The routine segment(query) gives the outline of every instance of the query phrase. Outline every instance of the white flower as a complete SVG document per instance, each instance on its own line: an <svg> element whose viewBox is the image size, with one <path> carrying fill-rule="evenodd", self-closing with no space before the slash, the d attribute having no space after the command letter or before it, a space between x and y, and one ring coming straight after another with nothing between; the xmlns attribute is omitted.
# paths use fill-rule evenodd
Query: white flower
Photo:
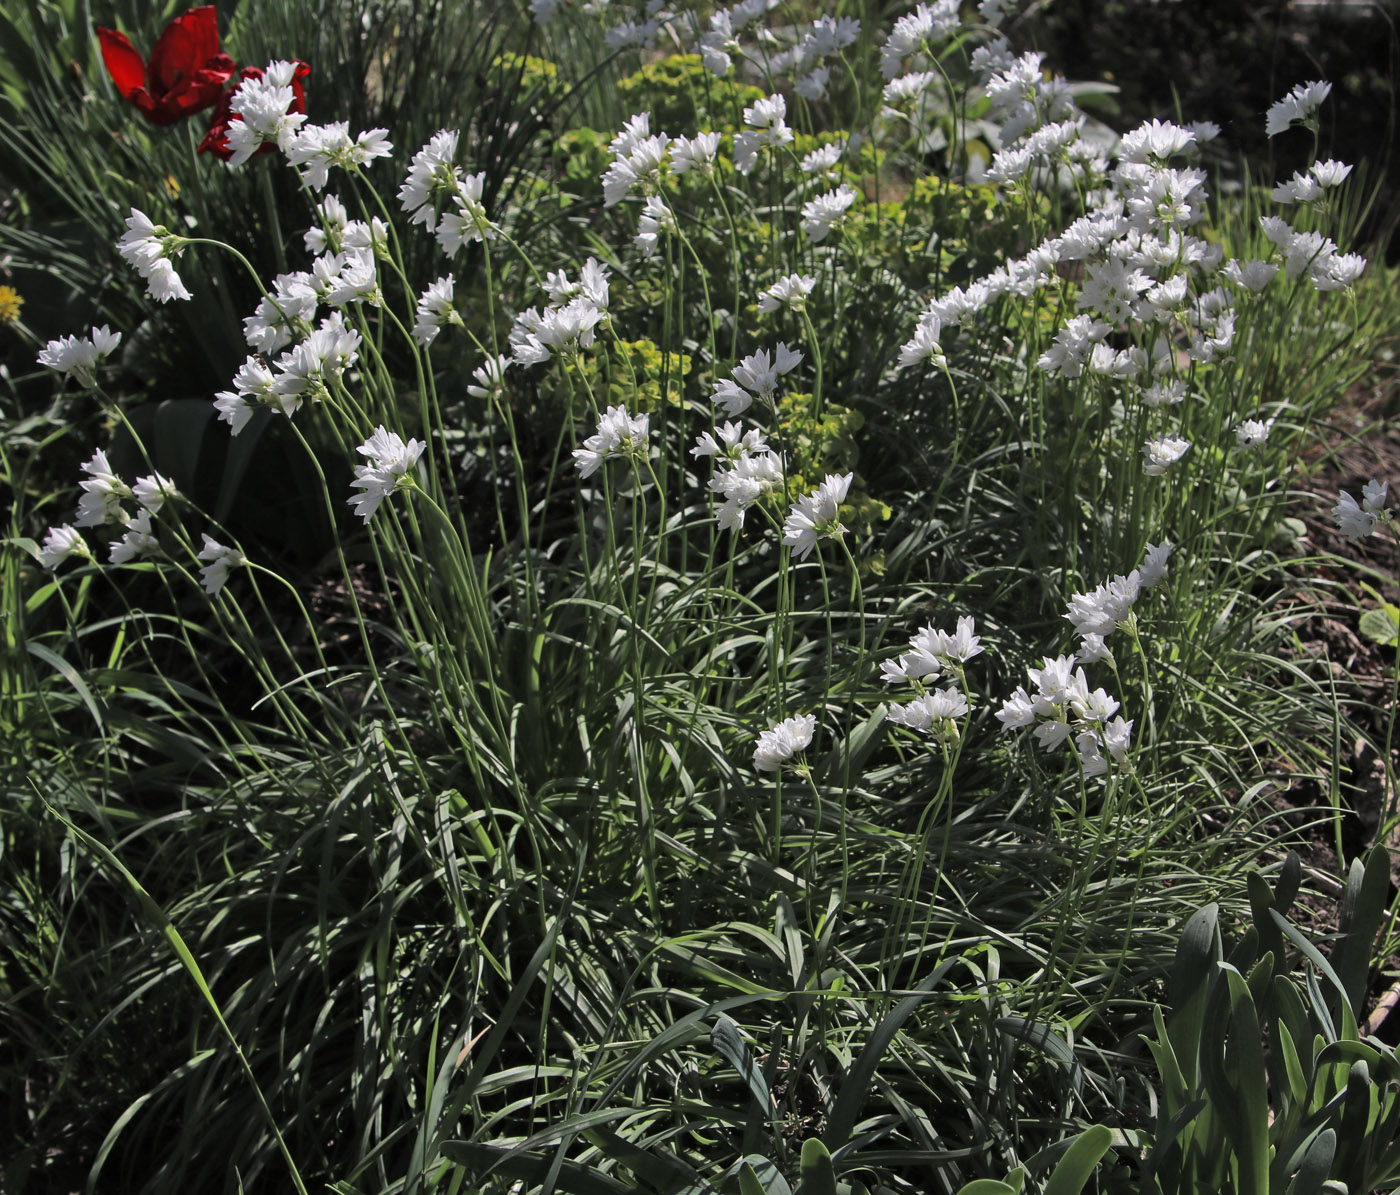
<svg viewBox="0 0 1400 1195"><path fill-rule="evenodd" d="M844 184L836 190L804 203L801 213L803 229L814 242L821 242L835 228L839 227L857 196L855 189L848 185Z"/></svg>
<svg viewBox="0 0 1400 1195"><path fill-rule="evenodd" d="M758 306L761 313L771 313L784 306L794 311L804 310L806 300L815 286L817 281L815 277L804 275L791 274L782 278L770 288L761 294Z"/></svg>
<svg viewBox="0 0 1400 1195"><path fill-rule="evenodd" d="M491 399L502 394L504 387L504 372L513 362L512 356L500 355L489 359L473 373L475 384L466 386L467 393L479 399Z"/></svg>
<svg viewBox="0 0 1400 1195"><path fill-rule="evenodd" d="M1332 509L1332 514L1344 536L1350 539L1364 538L1374 532L1380 519L1388 516L1385 504L1388 484L1372 480L1364 488L1362 501L1360 505L1347 492L1341 491L1339 504Z"/></svg>
<svg viewBox="0 0 1400 1195"><path fill-rule="evenodd" d="M427 445L412 438L406 444L401 437L381 425L357 451L368 458L369 464L356 466L352 488L363 489L363 493L350 496L347 502L355 507L355 513L368 522L384 498L397 488L415 484L411 472Z"/></svg>
<svg viewBox="0 0 1400 1195"><path fill-rule="evenodd" d="M126 522L126 532L120 541L112 541L109 545L109 559L111 564L118 565L124 564L140 556L157 553L159 546L150 522L151 516L149 510L141 509Z"/></svg>
<svg viewBox="0 0 1400 1195"><path fill-rule="evenodd" d="M1236 426L1235 431L1238 446L1243 449L1257 450L1262 448L1266 443L1275 420L1271 418L1265 420L1243 420Z"/></svg>
<svg viewBox="0 0 1400 1195"><path fill-rule="evenodd" d="M754 766L757 770L767 772L778 771L783 764L810 745L815 731L816 715L809 714L792 717L784 720L759 735L754 752Z"/></svg>
<svg viewBox="0 0 1400 1195"><path fill-rule="evenodd" d="M37 357L38 363L59 373L71 374L83 385L93 387L97 385L96 368L120 343L121 333L111 333L105 324L92 329L90 337L68 336L49 341Z"/></svg>
<svg viewBox="0 0 1400 1195"><path fill-rule="evenodd" d="M1334 160L1329 160L1322 162L1315 162L1310 168L1310 172L1320 187L1327 188L1338 186L1351 172L1353 166Z"/></svg>
<svg viewBox="0 0 1400 1195"><path fill-rule="evenodd" d="M398 193L401 209L410 215L410 223L422 223L429 232L435 232L437 225L435 202L442 195L455 193L460 174L453 161L456 155L459 135L457 131L441 130L415 155L408 174Z"/></svg>
<svg viewBox="0 0 1400 1195"><path fill-rule="evenodd" d="M81 535L73 526L66 524L50 529L39 551L39 558L43 568L52 570L71 557L91 559L92 555Z"/></svg>
<svg viewBox="0 0 1400 1195"><path fill-rule="evenodd" d="M697 174L706 176L713 172L715 158L720 142L720 134L713 132L702 132L691 138L680 136L671 141L671 171L677 175L693 171Z"/></svg>
<svg viewBox="0 0 1400 1195"><path fill-rule="evenodd" d="M207 533L202 533L203 547L198 554L198 559L210 562L199 570L206 593L212 596L222 588L233 568L245 564L247 559L238 549L225 546L212 539Z"/></svg>
<svg viewBox="0 0 1400 1195"><path fill-rule="evenodd" d="M1057 333L1053 344L1037 361L1038 367L1050 374L1057 373L1068 379L1079 377L1091 356L1095 344L1107 337L1110 330L1107 324L1086 315L1074 317Z"/></svg>
<svg viewBox="0 0 1400 1195"><path fill-rule="evenodd" d="M95 526L112 522L127 523L127 516L121 506L121 500L132 497L132 491L111 468L104 452L99 449L81 468L88 478L80 483L82 493L75 521L78 527Z"/></svg>
<svg viewBox="0 0 1400 1195"><path fill-rule="evenodd" d="M498 231L497 226L488 218L482 200L486 175L484 171L462 178L454 178L450 190L450 196L456 210L444 211L437 227L437 237L445 253L451 258L464 244L470 241L479 242L494 239Z"/></svg>
<svg viewBox="0 0 1400 1195"><path fill-rule="evenodd" d="M709 483L709 490L723 497L724 501L717 513L718 525L724 530L738 531L742 529L747 510L764 495L773 493L782 488L784 479L782 458L761 445L761 450L739 456L731 460L727 469L718 469ZM699 453L699 447L692 452Z"/></svg>
<svg viewBox="0 0 1400 1195"><path fill-rule="evenodd" d="M416 308L413 338L426 347L435 339L440 329L450 323L461 324L461 318L454 308L454 279L450 275L438 279L426 289L420 297Z"/></svg>
<svg viewBox="0 0 1400 1195"><path fill-rule="evenodd" d="M1166 578L1169 558L1175 546L1168 540L1164 539L1160 544L1154 545L1149 542L1146 547L1143 563L1138 571L1140 586L1144 588L1154 587Z"/></svg>
<svg viewBox="0 0 1400 1195"><path fill-rule="evenodd" d="M163 304L172 298L189 300L192 296L174 270L170 258L178 254L189 241L172 233L163 226L154 225L143 213L133 207L126 221L128 231L116 242L120 255L147 280L148 294Z"/></svg>
<svg viewBox="0 0 1400 1195"><path fill-rule="evenodd" d="M1191 446L1190 441L1174 436L1166 436L1156 439L1150 440L1144 444L1145 472L1150 476L1162 475L1171 466L1181 459Z"/></svg>
<svg viewBox="0 0 1400 1195"><path fill-rule="evenodd" d="M1310 268L1309 275L1317 290L1326 291L1349 289L1365 270L1367 259L1358 254L1330 254L1321 264Z"/></svg>
<svg viewBox="0 0 1400 1195"><path fill-rule="evenodd" d="M820 538L837 537L846 530L839 523L839 505L846 499L853 476L853 472L842 476L829 474L817 488L794 503L784 524L782 542L794 550L799 560L805 559Z"/></svg>
<svg viewBox="0 0 1400 1195"><path fill-rule="evenodd" d="M295 62L275 61L270 63L261 79L244 79L235 89L230 100L230 111L242 118L229 123L226 140L231 153L228 165L232 168L240 167L265 143L274 143L285 151L291 147L299 129L307 120L306 114L287 111L296 99L292 84L297 68Z"/></svg>
<svg viewBox="0 0 1400 1195"><path fill-rule="evenodd" d="M1286 130L1294 123L1311 121L1320 105L1330 92L1332 84L1325 82L1313 81L1295 86L1288 94L1270 107L1266 120L1266 133L1270 138Z"/></svg>
<svg viewBox="0 0 1400 1195"><path fill-rule="evenodd" d="M889 705L885 707L885 717L889 721L917 731L930 732L941 738L955 738L958 732L952 720L968 716L969 708L966 696L959 690L951 686L922 694L906 705Z"/></svg>
<svg viewBox="0 0 1400 1195"><path fill-rule="evenodd" d="M632 418L624 406L608 407L606 414L600 420L595 434L584 440L582 447L573 451L576 466L580 471L581 478L589 478L607 459L644 457L648 450L649 416L645 413Z"/></svg>
<svg viewBox="0 0 1400 1195"><path fill-rule="evenodd" d="M824 173L833 169L839 161L845 149L845 141L823 145L805 155L800 162L800 168L806 173Z"/></svg>
<svg viewBox="0 0 1400 1195"><path fill-rule="evenodd" d="M655 255L658 249L662 232L675 232L675 221L672 213L660 196L650 196L645 202L642 215L639 220L639 231L633 241L644 256L649 258Z"/></svg>
<svg viewBox="0 0 1400 1195"><path fill-rule="evenodd" d="M819 66L797 80L793 89L801 96L811 102L817 102L824 98L830 75L829 69L824 66Z"/></svg>
<svg viewBox="0 0 1400 1195"><path fill-rule="evenodd" d="M1074 626L1078 635L1096 634L1106 636L1130 617L1132 606L1138 597L1141 585L1140 571L1134 570L1126 576L1119 575L1088 593L1077 593L1072 596L1066 617Z"/></svg>
<svg viewBox="0 0 1400 1195"><path fill-rule="evenodd" d="M914 338L902 346L898 360L899 367L908 367L925 360L931 360L941 368L946 366L946 357L940 346L941 324L937 315L926 313L917 326Z"/></svg>
<svg viewBox="0 0 1400 1195"><path fill-rule="evenodd" d="M1123 136L1118 149L1120 158L1124 161L1136 163L1145 163L1152 159L1162 162L1185 149L1196 141L1196 134L1190 129L1154 119Z"/></svg>
<svg viewBox="0 0 1400 1195"><path fill-rule="evenodd" d="M158 513L166 500L177 496L178 492L174 484L158 473L138 479L132 488L133 495L139 503L153 515Z"/></svg>
<svg viewBox="0 0 1400 1195"><path fill-rule="evenodd" d="M389 156L393 148L387 139L387 129L377 129L362 133L352 140L348 133L348 122L336 122L323 126L307 125L290 137L286 149L289 165L302 168L301 178L305 184L315 190L322 190L328 182L330 167L337 166L344 169L357 168L376 158Z"/></svg>
<svg viewBox="0 0 1400 1195"><path fill-rule="evenodd" d="M1225 278L1232 283L1257 293L1263 290L1272 280L1279 270L1278 266L1257 259L1245 261L1230 260L1221 271Z"/></svg>

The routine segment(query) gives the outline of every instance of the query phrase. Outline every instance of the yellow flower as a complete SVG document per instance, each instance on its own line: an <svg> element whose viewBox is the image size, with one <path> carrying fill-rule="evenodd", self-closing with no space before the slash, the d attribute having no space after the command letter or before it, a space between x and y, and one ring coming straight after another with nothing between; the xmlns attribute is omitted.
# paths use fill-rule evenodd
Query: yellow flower
<svg viewBox="0 0 1400 1195"><path fill-rule="evenodd" d="M8 286L0 285L0 324L17 322L24 299L14 288Z"/></svg>

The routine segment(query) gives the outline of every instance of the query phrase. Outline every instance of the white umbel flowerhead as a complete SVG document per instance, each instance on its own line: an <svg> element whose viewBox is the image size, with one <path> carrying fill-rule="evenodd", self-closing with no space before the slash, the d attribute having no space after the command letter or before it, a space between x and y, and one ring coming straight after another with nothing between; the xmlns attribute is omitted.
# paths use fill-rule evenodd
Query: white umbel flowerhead
<svg viewBox="0 0 1400 1195"><path fill-rule="evenodd" d="M173 298L188 300L192 297L174 269L170 259L177 255L189 241L159 225L155 225L144 213L133 207L126 221L128 231L116 242L120 255L146 279L150 296L163 303Z"/></svg>
<svg viewBox="0 0 1400 1195"><path fill-rule="evenodd" d="M783 527L783 544L793 549L799 560L806 558L820 538L836 538L846 530L839 522L839 506L846 499L853 476L853 472L843 476L828 475L817 488L794 503Z"/></svg>
<svg viewBox="0 0 1400 1195"><path fill-rule="evenodd" d="M765 314L775 312L781 307L786 307L794 311L802 311L805 307L806 300L817 283L815 277L804 275L791 274L782 278L760 296L758 307L760 312Z"/></svg>
<svg viewBox="0 0 1400 1195"><path fill-rule="evenodd" d="M232 569L246 563L246 557L237 549L222 545L206 534L202 534L203 548L198 554L198 559L209 562L200 569L203 586L207 594L212 596L218 592L226 582Z"/></svg>
<svg viewBox="0 0 1400 1195"><path fill-rule="evenodd" d="M121 342L121 334L110 332L106 324L93 328L90 337L69 336L49 341L37 358L38 363L61 374L71 374L83 385L91 387L97 384L96 369Z"/></svg>
<svg viewBox="0 0 1400 1195"><path fill-rule="evenodd" d="M598 424L596 433L584 440L582 447L573 451L575 462L582 478L589 478L606 460L615 458L644 459L648 450L649 416L645 413L632 418L624 406L609 407Z"/></svg>
<svg viewBox="0 0 1400 1195"><path fill-rule="evenodd" d="M889 705L885 707L886 720L925 733L945 742L956 740L959 734L955 719L967 717L969 704L965 695L952 686L922 694L906 705Z"/></svg>
<svg viewBox="0 0 1400 1195"><path fill-rule="evenodd" d="M1313 121L1318 108L1330 93L1331 83L1312 81L1294 87L1287 95L1273 104L1267 113L1266 124L1267 136L1272 137L1286 130L1295 123L1308 123Z"/></svg>
<svg viewBox="0 0 1400 1195"><path fill-rule="evenodd" d="M150 511L141 509L127 521L125 534L121 540L110 542L109 562L114 565L121 565L143 556L152 555L158 552L160 546L152 528Z"/></svg>
<svg viewBox="0 0 1400 1195"><path fill-rule="evenodd" d="M782 721L759 735L754 752L754 766L758 771L775 772L810 745L815 732L816 716L809 714L792 717Z"/></svg>
<svg viewBox="0 0 1400 1195"><path fill-rule="evenodd" d="M1238 447L1248 450L1258 450L1263 448L1268 439L1275 420L1271 418L1264 420L1243 420L1236 426L1235 431Z"/></svg>
<svg viewBox="0 0 1400 1195"><path fill-rule="evenodd" d="M317 192L327 186L330 168L357 169L376 158L390 156L393 148L387 137L387 129L376 129L362 133L352 139L348 132L348 122L336 122L326 125L308 125L289 137L286 156L290 165L301 168L302 181Z"/></svg>
<svg viewBox="0 0 1400 1195"><path fill-rule="evenodd" d="M449 324L463 325L461 317L454 307L454 279L450 275L438 279L425 290L418 300L415 316L415 325L412 333L415 340L425 347L432 343L441 329Z"/></svg>
<svg viewBox="0 0 1400 1195"><path fill-rule="evenodd" d="M65 524L55 528L51 528L39 550L39 561L45 569L52 570L69 558L92 559L92 554L79 532L73 526Z"/></svg>
<svg viewBox="0 0 1400 1195"><path fill-rule="evenodd" d="M299 130L307 119L306 114L289 111L296 99L293 84L299 63L280 60L269 63L261 79L245 78L232 93L229 110L242 118L229 124L226 141L230 150L229 167L235 168L244 164L265 143L275 144L285 152L290 149Z"/></svg>
<svg viewBox="0 0 1400 1195"><path fill-rule="evenodd" d="M416 485L413 470L426 445L413 438L406 442L396 433L390 432L381 424L373 434L357 451L369 459L369 464L357 466L352 487L363 490L361 494L353 495L346 501L355 507L355 513L368 522L384 498L398 488Z"/></svg>
<svg viewBox="0 0 1400 1195"><path fill-rule="evenodd" d="M82 492L75 522L79 527L98 526L107 523L125 523L129 519L121 504L122 500L133 496L132 491L112 469L103 451L99 449L81 468L88 477L79 484Z"/></svg>
<svg viewBox="0 0 1400 1195"><path fill-rule="evenodd" d="M813 242L822 242L832 230L840 227L857 196L856 189L843 183L836 190L813 199L804 204L801 213L801 226Z"/></svg>
<svg viewBox="0 0 1400 1195"><path fill-rule="evenodd" d="M1165 538L1160 544L1155 545L1149 542L1146 547L1143 562L1139 570L1139 583L1142 588L1148 588L1156 586L1166 578L1168 570L1168 560L1175 546Z"/></svg>
<svg viewBox="0 0 1400 1195"><path fill-rule="evenodd" d="M1167 436L1145 442L1143 452L1145 463L1145 472L1150 476L1158 476L1164 474L1169 468L1180 460L1191 447L1190 442L1180 437Z"/></svg>
<svg viewBox="0 0 1400 1195"><path fill-rule="evenodd" d="M1350 539L1364 538L1374 532L1380 520L1389 518L1389 513L1385 505L1388 483L1372 480L1363 488L1363 497L1360 504L1345 491L1340 492L1338 505L1331 512L1343 535Z"/></svg>
<svg viewBox="0 0 1400 1195"><path fill-rule="evenodd" d="M459 133L454 130L440 130L415 155L408 174L398 193L401 209L410 215L410 223L422 223L429 233L437 229L437 202L442 196L454 194L461 174L454 162L458 144Z"/></svg>

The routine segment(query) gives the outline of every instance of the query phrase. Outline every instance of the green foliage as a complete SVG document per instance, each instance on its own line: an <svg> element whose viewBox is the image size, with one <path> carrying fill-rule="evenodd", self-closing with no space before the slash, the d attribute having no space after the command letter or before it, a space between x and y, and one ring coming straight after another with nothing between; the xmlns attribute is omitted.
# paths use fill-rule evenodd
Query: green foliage
<svg viewBox="0 0 1400 1195"><path fill-rule="evenodd" d="M623 105L630 113L651 113L653 130L733 130L743 126L742 110L766 95L761 88L740 82L733 74L723 80L716 79L703 65L701 57L695 54L673 54L645 65L639 70L618 80L616 88Z"/></svg>
<svg viewBox="0 0 1400 1195"><path fill-rule="evenodd" d="M1342 902L1339 932L1328 959L1287 919L1301 879L1298 856L1289 853L1272 892L1257 872L1248 875L1252 924L1227 953L1223 947L1215 904L1200 909L1185 926L1170 979L1171 1012L1154 1011L1156 1037L1148 1039L1162 1092L1155 1127L1136 1136L1143 1153L1143 1190L1248 1192L1345 1190L1368 1191L1394 1184L1400 1174L1400 1063L1391 1045L1358 1032L1370 960L1385 911L1390 860L1383 846L1352 863Z"/></svg>

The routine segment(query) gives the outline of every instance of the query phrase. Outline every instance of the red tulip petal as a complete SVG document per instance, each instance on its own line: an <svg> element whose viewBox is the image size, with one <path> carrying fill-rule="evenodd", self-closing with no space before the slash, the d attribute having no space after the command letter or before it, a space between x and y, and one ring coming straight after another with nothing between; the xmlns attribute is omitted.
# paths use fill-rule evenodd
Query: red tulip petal
<svg viewBox="0 0 1400 1195"><path fill-rule="evenodd" d="M125 35L115 30L98 27L97 32L105 65L117 88L124 98L130 99L133 92L144 89L146 81L146 68L142 57Z"/></svg>
<svg viewBox="0 0 1400 1195"><path fill-rule="evenodd" d="M148 70L149 87L157 98L162 97L192 75L203 63L203 59L197 59L195 42L191 34L178 20L171 22L162 33L151 54Z"/></svg>
<svg viewBox="0 0 1400 1195"><path fill-rule="evenodd" d="M215 5L205 5L190 10L172 21L172 25L179 25L189 38L195 60L202 63L220 54L220 46Z"/></svg>

